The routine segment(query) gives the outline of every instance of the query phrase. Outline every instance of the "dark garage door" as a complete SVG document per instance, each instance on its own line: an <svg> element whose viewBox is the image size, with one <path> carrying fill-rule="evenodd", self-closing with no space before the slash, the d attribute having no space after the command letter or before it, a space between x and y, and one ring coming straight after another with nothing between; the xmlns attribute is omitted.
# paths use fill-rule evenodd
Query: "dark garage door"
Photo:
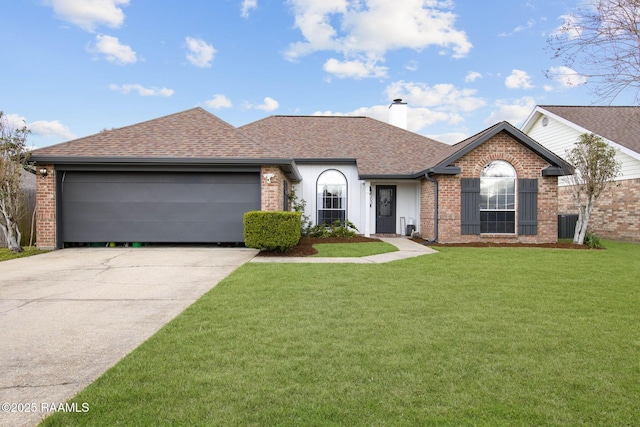
<svg viewBox="0 0 640 427"><path fill-rule="evenodd" d="M242 216L247 211L260 209L260 182L258 173L106 172L74 172L65 172L61 185L62 201L62 236L64 242L152 242L185 243L240 242L244 241Z"/></svg>

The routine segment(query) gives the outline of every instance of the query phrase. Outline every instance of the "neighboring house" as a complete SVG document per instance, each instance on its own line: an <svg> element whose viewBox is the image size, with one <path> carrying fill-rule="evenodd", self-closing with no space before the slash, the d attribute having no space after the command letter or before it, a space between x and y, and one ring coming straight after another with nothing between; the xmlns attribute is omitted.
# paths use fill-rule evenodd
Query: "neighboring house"
<svg viewBox="0 0 640 427"><path fill-rule="evenodd" d="M588 227L601 237L613 239L640 242L640 107L592 106L537 106L524 123L522 129L525 133L559 156L564 157L582 134L593 133L603 138L606 143L617 150L616 158L622 164L621 173L616 179L615 185L598 200ZM571 195L569 181L561 178L559 182L559 214L577 214L577 209Z"/></svg>
<svg viewBox="0 0 640 427"><path fill-rule="evenodd" d="M33 151L32 156L39 171L37 227L39 248L63 247L67 244L97 242L243 242L242 213L251 210L285 210L289 190L296 187L298 197L307 201L307 212L314 224L349 219L364 234L404 234L410 224L426 238L443 242L499 241L544 243L557 241L557 177L569 172L568 164L504 121L452 147L384 122L365 117L273 116L236 128L200 108L194 109ZM391 116L406 126L406 104L396 101L390 106Z"/></svg>

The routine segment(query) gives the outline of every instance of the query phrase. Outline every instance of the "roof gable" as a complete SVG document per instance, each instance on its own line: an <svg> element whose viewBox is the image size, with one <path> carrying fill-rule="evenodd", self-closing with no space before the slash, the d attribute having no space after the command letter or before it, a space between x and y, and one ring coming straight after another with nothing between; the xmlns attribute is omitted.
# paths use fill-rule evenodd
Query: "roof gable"
<svg viewBox="0 0 640 427"><path fill-rule="evenodd" d="M348 116L272 116L243 126L238 129L273 149L293 158L297 162L355 160L361 178L386 177L413 177L451 146L423 136L368 117Z"/></svg>
<svg viewBox="0 0 640 427"><path fill-rule="evenodd" d="M563 106L541 105L536 108L523 125L523 130L527 133L540 115L547 115L582 133L592 133L598 135L634 157L638 158L640 154L640 107L630 106Z"/></svg>
<svg viewBox="0 0 640 427"><path fill-rule="evenodd" d="M207 159L216 158L239 159L279 158L278 153L264 146L204 109L199 107L122 128L104 131L97 134L35 150L31 153L34 160L62 158L133 158L156 159Z"/></svg>
<svg viewBox="0 0 640 427"><path fill-rule="evenodd" d="M504 132L511 136L512 138L532 151L537 155L549 163L551 166L543 171L543 175L567 175L573 170L570 165L537 142L504 120L450 147L449 151L442 156L435 164L436 165L425 172L430 173L460 173L454 168L450 168L453 163L499 133Z"/></svg>

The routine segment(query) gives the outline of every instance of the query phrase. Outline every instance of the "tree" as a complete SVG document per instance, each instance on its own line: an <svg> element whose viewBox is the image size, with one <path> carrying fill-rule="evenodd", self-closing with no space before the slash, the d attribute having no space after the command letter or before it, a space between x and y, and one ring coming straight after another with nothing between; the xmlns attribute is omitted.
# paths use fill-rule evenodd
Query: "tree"
<svg viewBox="0 0 640 427"><path fill-rule="evenodd" d="M568 152L567 159L575 168L574 174L569 177L573 197L578 209L578 219L575 230L573 242L577 244L583 244L591 214L597 200L604 191L609 187L620 172L621 165L615 158L616 150L605 143L602 138L593 134L583 134L579 138L574 147Z"/></svg>
<svg viewBox="0 0 640 427"><path fill-rule="evenodd" d="M26 147L26 140L30 131L24 126L18 129L11 126L0 110L0 228L4 233L8 248L15 253L23 251L20 245L21 235L18 225L20 219L25 214L24 197L20 184L22 171L25 170L28 158Z"/></svg>
<svg viewBox="0 0 640 427"><path fill-rule="evenodd" d="M588 78L589 89L603 101L611 102L626 89L635 90L635 102L640 101L640 0L592 0L589 7L577 9L576 13L564 16L564 24L546 40L554 58L562 60L563 64L570 69L565 71L575 72L577 77ZM551 78L557 73L552 69L547 71L547 77Z"/></svg>

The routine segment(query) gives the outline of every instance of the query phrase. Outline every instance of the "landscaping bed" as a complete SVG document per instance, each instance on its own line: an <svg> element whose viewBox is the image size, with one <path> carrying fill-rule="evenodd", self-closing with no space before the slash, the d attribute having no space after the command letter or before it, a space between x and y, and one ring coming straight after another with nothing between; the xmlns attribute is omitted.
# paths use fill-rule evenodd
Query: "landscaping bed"
<svg viewBox="0 0 640 427"><path fill-rule="evenodd" d="M506 243L484 242L475 242L473 243L429 243L428 246L433 247L508 247L526 247L541 248L564 249L592 249L587 245L580 245L569 242L543 243L542 244L526 243ZM413 241L422 244L427 242L427 240L416 238L412 238Z"/></svg>
<svg viewBox="0 0 640 427"><path fill-rule="evenodd" d="M335 243L353 243L382 242L377 238L370 238L362 236L357 236L350 238L342 238L334 237L324 238L302 237L297 246L287 252L276 252L261 251L257 256L266 257L305 257L317 254L319 252L312 246L316 244ZM515 243L474 242L476 243L429 243L428 246L433 247L510 247L518 248L523 247L561 249L592 249L587 245L578 245L571 242L563 242L539 244ZM417 238L410 239L417 243L424 244L428 240Z"/></svg>

